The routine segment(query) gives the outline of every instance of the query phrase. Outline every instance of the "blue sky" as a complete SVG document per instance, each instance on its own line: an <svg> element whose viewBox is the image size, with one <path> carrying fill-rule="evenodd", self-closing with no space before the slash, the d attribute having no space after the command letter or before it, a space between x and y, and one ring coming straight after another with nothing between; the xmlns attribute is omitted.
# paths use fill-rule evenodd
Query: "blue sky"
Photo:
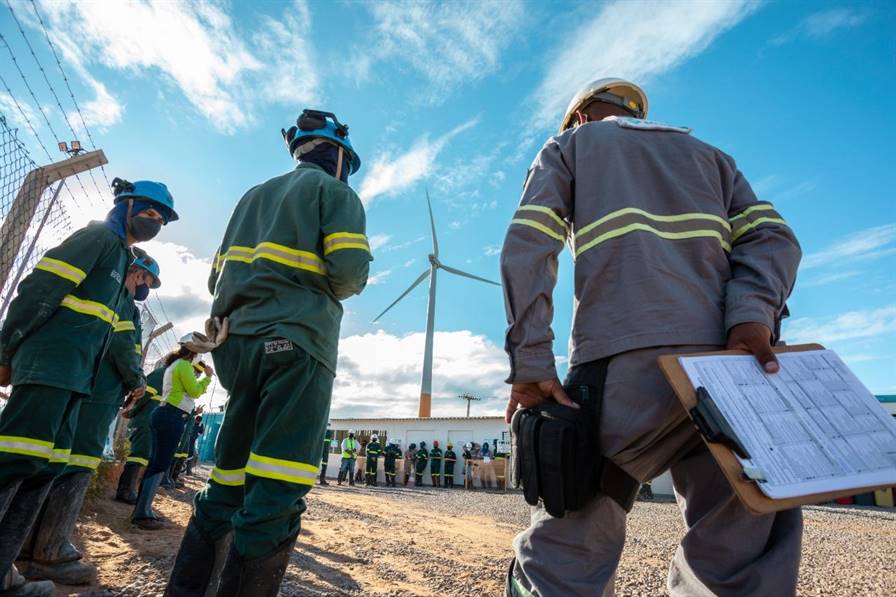
<svg viewBox="0 0 896 597"><path fill-rule="evenodd" d="M149 307L169 314L180 332L196 326L208 310L205 275L233 205L248 187L293 167L279 134L305 106L331 109L348 125L364 165L350 182L367 204L369 233L376 246L370 287L347 303L334 415L412 414L416 411L426 295L423 284L376 325L369 322L425 269L430 244L424 190L432 196L443 262L478 275L498 279L498 252L529 164L579 85L600 76L632 77L648 91L653 119L693 127L694 134L733 155L761 198L772 201L796 231L805 253L784 336L792 342L816 340L838 350L875 393L896 393L896 181L891 140L896 137L894 55L896 13L889 3L697 2L540 3L508 1L463 3L281 2L37 3L96 143L106 151L108 175L166 181L174 193L182 218L147 247L162 261L164 285ZM434 414L456 414L465 407L454 395L469 390L487 399L475 406L481 414L501 411L505 397L504 314L500 289L441 273L438 292ZM11 4L62 103L60 111L6 6L0 9L0 28L36 94L35 103L14 68L5 46L0 47L0 72L50 151L56 144L40 110L64 139L70 137L64 117L74 109L30 1ZM564 358L571 311L570 258L565 255L556 292L556 355ZM97 193L85 177L89 197L65 200L75 223L100 213L111 197ZM0 88L0 108L40 163L45 157L8 94Z"/></svg>

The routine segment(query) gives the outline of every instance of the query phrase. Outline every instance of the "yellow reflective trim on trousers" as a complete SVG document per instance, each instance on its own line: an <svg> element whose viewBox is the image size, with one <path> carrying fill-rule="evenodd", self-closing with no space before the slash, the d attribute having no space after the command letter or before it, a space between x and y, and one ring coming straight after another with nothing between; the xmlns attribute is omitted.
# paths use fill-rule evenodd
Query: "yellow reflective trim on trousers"
<svg viewBox="0 0 896 597"><path fill-rule="evenodd" d="M120 320L114 324L113 328L113 332L134 331L136 329L133 321L124 320Z"/></svg>
<svg viewBox="0 0 896 597"><path fill-rule="evenodd" d="M764 217L760 217L748 224L736 230L735 231L732 236L732 242L736 242L742 235L764 223L773 223L787 225L785 221L780 218Z"/></svg>
<svg viewBox="0 0 896 597"><path fill-rule="evenodd" d="M66 295L62 300L61 305L79 313L95 317L114 326L117 321L117 315L110 309L101 303L79 298L72 295Z"/></svg>
<svg viewBox="0 0 896 597"><path fill-rule="evenodd" d="M77 466L94 470L96 469L101 461L101 459L97 457L93 457L88 455L72 454L68 460L68 466Z"/></svg>
<svg viewBox="0 0 896 597"><path fill-rule="evenodd" d="M518 224L531 227L549 236L550 237L562 242L566 239L561 235L540 223L536 221L527 219L517 218L513 218L510 224Z"/></svg>
<svg viewBox="0 0 896 597"><path fill-rule="evenodd" d="M212 470L210 479L221 485L230 486L243 486L245 483L245 468L237 469L221 469L215 466Z"/></svg>
<svg viewBox="0 0 896 597"><path fill-rule="evenodd" d="M634 223L627 226L609 231L593 239L582 246L577 248L575 253L577 257L589 249L605 241L636 231L642 231L649 232L663 238L671 240L677 240L706 237L717 239L724 250L730 252L732 247L722 236L718 231L712 230L697 230L682 232L666 232L641 223Z"/></svg>
<svg viewBox="0 0 896 597"><path fill-rule="evenodd" d="M284 481L297 484L313 485L319 473L319 467L306 463L266 457L251 452L245 468L246 473L259 477Z"/></svg>
<svg viewBox="0 0 896 597"><path fill-rule="evenodd" d="M673 215L663 215L653 214L642 209L630 207L621 209L610 213L578 230L574 231L577 237L585 234L596 227L610 220L618 218L628 214L637 214L658 222L679 222L691 220L709 220L714 221L720 224L730 232L731 227L728 221L718 215L696 212Z"/></svg>
<svg viewBox="0 0 896 597"><path fill-rule="evenodd" d="M547 214L563 228L568 232L569 228L568 224L563 219L558 216L554 210L547 207L535 205L523 205L518 208L517 212L522 211L534 211Z"/></svg>
<svg viewBox="0 0 896 597"><path fill-rule="evenodd" d="M51 457L53 450L53 443L37 439L19 436L0 436L0 452L5 453L12 453L46 459Z"/></svg>
<svg viewBox="0 0 896 597"><path fill-rule="evenodd" d="M43 257L34 268L57 275L78 285L85 279L87 274L82 270L73 265L63 261L47 257Z"/></svg>
<svg viewBox="0 0 896 597"><path fill-rule="evenodd" d="M126 462L139 464L145 466L147 466L149 462L148 459L143 458L134 456L129 456L126 460Z"/></svg>
<svg viewBox="0 0 896 597"><path fill-rule="evenodd" d="M742 211L728 220L732 222L738 219L747 217L750 214L757 211L765 211L769 210L774 211L774 206L771 204L758 204L750 207Z"/></svg>
<svg viewBox="0 0 896 597"><path fill-rule="evenodd" d="M51 463L66 463L70 460L71 449L58 449L54 448L52 451L52 454L48 461Z"/></svg>
<svg viewBox="0 0 896 597"><path fill-rule="evenodd" d="M259 259L265 259L291 267L326 275L326 268L322 259L317 255L311 252L298 250L271 242L263 242L254 247L231 246L220 259L221 264L218 268L219 272L223 266L223 262L230 261L236 261L250 264Z"/></svg>

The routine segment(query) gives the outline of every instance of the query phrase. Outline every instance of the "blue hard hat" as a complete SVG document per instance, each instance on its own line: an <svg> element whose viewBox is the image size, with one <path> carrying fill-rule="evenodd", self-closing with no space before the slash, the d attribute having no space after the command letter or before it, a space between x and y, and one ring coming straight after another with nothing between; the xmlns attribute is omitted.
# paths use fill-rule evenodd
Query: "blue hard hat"
<svg viewBox="0 0 896 597"><path fill-rule="evenodd" d="M113 190L115 194L114 203L118 203L129 198L147 200L162 207L167 221L170 222L180 219L174 209L174 200L166 185L160 182L145 180L130 182L116 177L112 182Z"/></svg>
<svg viewBox="0 0 896 597"><path fill-rule="evenodd" d="M348 133L348 125L341 124L334 113L309 109L305 109L297 120L297 125L292 127L288 130L280 129L290 153L293 156L297 147L314 139L326 139L342 147L350 155L351 169L350 174L354 174L360 169L361 161L357 153L353 148Z"/></svg>
<svg viewBox="0 0 896 597"><path fill-rule="evenodd" d="M160 273L160 269L157 261L152 258L148 255L144 254L144 255L137 257L132 264L132 265L143 269L153 275L154 281L149 288L156 289L161 286Z"/></svg>

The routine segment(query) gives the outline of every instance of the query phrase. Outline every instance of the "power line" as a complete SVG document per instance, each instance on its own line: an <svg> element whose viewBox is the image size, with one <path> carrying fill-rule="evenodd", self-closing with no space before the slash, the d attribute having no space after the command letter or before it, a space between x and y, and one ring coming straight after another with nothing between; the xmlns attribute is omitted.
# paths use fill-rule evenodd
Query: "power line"
<svg viewBox="0 0 896 597"><path fill-rule="evenodd" d="M34 12L43 30L46 40L51 50L70 96L81 121L83 127L88 137L89 142L94 149L97 147L92 135L73 92L66 74L53 42L48 32L47 28L34 0L30 0ZM101 165L101 170L106 181L107 187L112 187L103 165Z"/></svg>
<svg viewBox="0 0 896 597"><path fill-rule="evenodd" d="M36 54L21 24L16 15L11 3L7 0L7 5L10 12L28 49L39 69L46 84L54 98L65 122L73 136L76 140L78 136L68 119L68 118L55 89L48 79L46 72ZM50 124L30 87L26 80L26 85L31 93L36 103L47 121L48 125L58 144L60 143L60 139ZM93 182L99 196L102 197L102 193L96 180L91 170L87 170ZM17 67L24 80L25 78L16 60L8 43L7 46ZM78 176L76 176L86 196L87 192L86 189Z"/></svg>

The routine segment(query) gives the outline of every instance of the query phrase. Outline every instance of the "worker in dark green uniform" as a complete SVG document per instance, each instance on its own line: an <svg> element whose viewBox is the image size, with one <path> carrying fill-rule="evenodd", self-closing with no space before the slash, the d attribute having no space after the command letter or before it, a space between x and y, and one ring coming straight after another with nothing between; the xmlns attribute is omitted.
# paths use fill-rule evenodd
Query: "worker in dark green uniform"
<svg viewBox="0 0 896 597"><path fill-rule="evenodd" d="M373 435L370 442L366 448L366 457L365 484L369 486L377 486L378 466L378 460L383 451L377 435Z"/></svg>
<svg viewBox="0 0 896 597"><path fill-rule="evenodd" d="M423 478L429 458L429 453L426 447L426 442L421 440L416 454L415 471L415 487L419 487L423 485Z"/></svg>
<svg viewBox="0 0 896 597"><path fill-rule="evenodd" d="M384 465L386 481L386 486L396 487L396 461L402 457L402 452L397 443L398 440L393 439L389 441L384 453Z"/></svg>
<svg viewBox="0 0 896 597"><path fill-rule="evenodd" d="M55 446L70 446L75 428L80 401L92 393L95 374L110 340L128 267L133 258L127 247L154 237L165 223L176 219L172 198L164 184L148 181L129 182L115 179L115 205L103 222L92 222L70 236L58 246L46 252L30 274L19 284L17 297L11 303L0 334L0 386L14 385L0 422L0 575L8 574L62 464L67 463L70 449ZM0 588L9 583L0 579Z"/></svg>
<svg viewBox="0 0 896 597"><path fill-rule="evenodd" d="M449 442L446 450L444 454L444 486L450 488L454 486L454 472L455 464L457 460L457 456L453 449L453 444Z"/></svg>
<svg viewBox="0 0 896 597"><path fill-rule="evenodd" d="M443 454L439 444L438 440L433 440L433 448L429 451L430 461L430 468L432 486L437 487L441 486L441 476L442 460Z"/></svg>
<svg viewBox="0 0 896 597"><path fill-rule="evenodd" d="M96 579L96 567L80 560L81 555L70 542L79 512L94 472L101 461L109 430L126 396L139 398L144 394L145 382L141 364L142 356L140 312L134 301L143 301L148 297L150 289L160 287L159 267L153 259L135 247L141 254L129 268L125 282L126 294L119 303L118 320L113 329L112 340L97 372L93 393L81 402L75 434L68 463L60 476L56 479L30 535L17 560L17 567L30 579L47 579L65 585L91 584ZM149 279L139 283L140 272L149 273Z"/></svg>
<svg viewBox="0 0 896 597"><path fill-rule="evenodd" d="M136 504L137 495L136 490L140 477L142 469L148 465L151 456L152 442L151 419L152 413L162 400L163 382L165 367L161 366L152 371L146 378L146 390L143 396L134 402L123 412L123 416L128 419L128 436L130 448L123 470L120 476L115 499L122 502L132 505Z"/></svg>
<svg viewBox="0 0 896 597"><path fill-rule="evenodd" d="M332 446L333 438L333 433L328 424L328 428L325 433L322 445L321 465L320 466L319 484L325 486L330 484L326 480L326 472L328 464L328 461Z"/></svg>
<svg viewBox="0 0 896 597"><path fill-rule="evenodd" d="M333 114L306 110L290 130L282 132L292 155L301 162L295 170L251 188L237 204L216 257L208 288L214 293L212 317L229 318L229 336L212 353L222 384L231 394L216 444L216 464L206 488L199 494L169 582L168 595L202 594L210 583L216 543L233 530L232 543L221 575L218 595L275 596L299 531L304 499L318 475L321 444L328 420L343 300L362 291L366 284L371 256L365 232L365 213L359 197L346 183L349 173L357 172L360 162L349 141L348 130ZM220 342L222 333L208 334Z"/></svg>

